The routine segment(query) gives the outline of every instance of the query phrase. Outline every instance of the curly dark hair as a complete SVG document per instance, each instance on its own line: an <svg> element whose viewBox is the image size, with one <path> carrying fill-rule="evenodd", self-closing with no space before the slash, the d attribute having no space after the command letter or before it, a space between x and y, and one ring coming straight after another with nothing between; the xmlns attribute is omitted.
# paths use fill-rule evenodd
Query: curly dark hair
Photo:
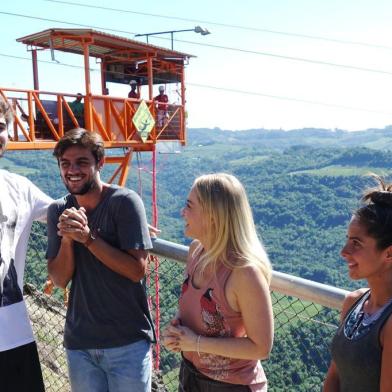
<svg viewBox="0 0 392 392"><path fill-rule="evenodd" d="M97 163L103 159L105 155L104 144L102 137L98 133L81 128L76 128L69 131L59 140L54 149L53 155L59 160L63 155L67 149L73 146L78 146L83 147L89 150L93 155Z"/></svg>
<svg viewBox="0 0 392 392"><path fill-rule="evenodd" d="M386 248L392 244L392 184L388 184L379 175L372 174L372 177L378 182L378 186L365 191L362 200L365 204L356 211L353 214L366 229L368 234L376 240L377 248L381 250Z"/></svg>

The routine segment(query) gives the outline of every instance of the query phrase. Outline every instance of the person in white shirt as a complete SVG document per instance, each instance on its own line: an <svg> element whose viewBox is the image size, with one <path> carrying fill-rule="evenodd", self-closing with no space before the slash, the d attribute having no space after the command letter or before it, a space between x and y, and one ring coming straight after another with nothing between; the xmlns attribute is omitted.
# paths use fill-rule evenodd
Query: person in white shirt
<svg viewBox="0 0 392 392"><path fill-rule="evenodd" d="M38 392L45 391L37 349L23 296L23 280L28 240L33 220L45 220L47 207L53 200L41 191L26 178L9 172L5 170L0 170L0 392ZM12 121L12 112L8 103L0 97L0 157L5 153L8 140L8 126Z"/></svg>

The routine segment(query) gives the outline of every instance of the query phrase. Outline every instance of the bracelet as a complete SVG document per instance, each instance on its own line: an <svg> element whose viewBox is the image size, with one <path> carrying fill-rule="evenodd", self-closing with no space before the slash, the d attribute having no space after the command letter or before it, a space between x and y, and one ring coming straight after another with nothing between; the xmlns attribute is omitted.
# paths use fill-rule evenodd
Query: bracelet
<svg viewBox="0 0 392 392"><path fill-rule="evenodd" d="M88 238L83 244L86 248L90 248L89 247L96 239L96 235L92 234L91 230L89 233L89 237Z"/></svg>
<svg viewBox="0 0 392 392"><path fill-rule="evenodd" d="M197 351L198 356L200 357L200 345L201 335L198 335L197 337L197 341L196 345Z"/></svg>

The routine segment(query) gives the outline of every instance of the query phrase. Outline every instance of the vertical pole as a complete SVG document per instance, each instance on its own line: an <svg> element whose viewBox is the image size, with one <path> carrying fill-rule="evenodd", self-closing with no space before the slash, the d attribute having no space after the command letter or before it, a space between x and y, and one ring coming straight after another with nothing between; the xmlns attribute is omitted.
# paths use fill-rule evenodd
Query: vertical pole
<svg viewBox="0 0 392 392"><path fill-rule="evenodd" d="M89 47L88 43L83 42L84 61L85 73L85 100L84 109L85 123L86 129L92 131L93 129L92 106L91 97L90 69L89 68Z"/></svg>
<svg viewBox="0 0 392 392"><path fill-rule="evenodd" d="M38 72L37 55L37 51L38 50L34 49L32 51L32 60L33 72L33 76L34 90L39 90L39 83Z"/></svg>
<svg viewBox="0 0 392 392"><path fill-rule="evenodd" d="M153 100L153 70L152 57L148 57L147 61L148 71L148 76L149 94L149 100Z"/></svg>
<svg viewBox="0 0 392 392"><path fill-rule="evenodd" d="M186 106L185 91L185 69L184 65L182 65L181 72L181 100L182 108L181 129L180 138L182 141L182 145L184 145L186 140L186 111L185 104Z"/></svg>
<svg viewBox="0 0 392 392"><path fill-rule="evenodd" d="M28 99L28 120L30 137L33 142L35 139L35 127L33 111L33 95L31 91L28 91L27 95Z"/></svg>
<svg viewBox="0 0 392 392"><path fill-rule="evenodd" d="M173 34L174 36L173 31L171 31L171 48L173 51L174 44L173 42L174 40Z"/></svg>
<svg viewBox="0 0 392 392"><path fill-rule="evenodd" d="M107 92L106 85L106 74L105 72L106 64L104 60L102 60L100 64L101 78L101 89L102 95L106 95L106 90Z"/></svg>
<svg viewBox="0 0 392 392"><path fill-rule="evenodd" d="M152 57L149 56L147 59L147 63L148 81L149 100L153 102L151 106L150 111L153 117L156 118L156 114L155 105L153 101L154 98L153 93L153 62ZM156 122L155 125L152 130L150 134L150 136L154 142L156 139Z"/></svg>

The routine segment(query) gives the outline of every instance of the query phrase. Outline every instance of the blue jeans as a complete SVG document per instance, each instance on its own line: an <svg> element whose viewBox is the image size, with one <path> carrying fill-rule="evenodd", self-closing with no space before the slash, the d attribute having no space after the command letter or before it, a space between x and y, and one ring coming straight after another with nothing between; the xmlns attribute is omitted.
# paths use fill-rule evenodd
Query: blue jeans
<svg viewBox="0 0 392 392"><path fill-rule="evenodd" d="M150 345L145 339L128 345L114 348L102 349L74 350L66 350L72 392L151 392L151 373L152 365Z"/></svg>

